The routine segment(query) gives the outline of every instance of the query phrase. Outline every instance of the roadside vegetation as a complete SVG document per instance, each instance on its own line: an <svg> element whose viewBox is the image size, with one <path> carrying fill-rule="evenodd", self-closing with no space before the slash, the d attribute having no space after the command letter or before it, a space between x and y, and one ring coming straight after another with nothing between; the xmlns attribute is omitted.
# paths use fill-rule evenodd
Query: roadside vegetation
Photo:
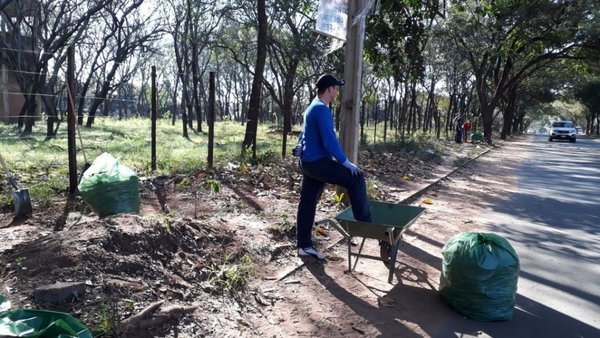
<svg viewBox="0 0 600 338"><path fill-rule="evenodd" d="M178 175L185 176L198 171L206 170L207 152L207 133L190 133L188 138L180 136L180 124L173 126L169 120L158 120L157 131L157 172L150 172L150 120L142 118L133 118L125 120L106 118L98 118L93 128L81 128L83 143L83 151L77 138L77 151L78 171L82 168L84 151L89 162L104 152L110 153L135 171L141 177L153 177ZM56 195L65 195L68 187L68 161L66 131L61 131L54 137L48 139L43 131L35 131L23 137L16 126L0 123L0 142L2 154L12 174L20 185L28 188L35 203L41 206L50 206ZM260 164L264 166L280 164L282 160L280 153L281 141L281 126L270 124L259 124L257 158L253 159L245 152L241 152L239 146L244 136L244 126L234 122L216 122L215 127L215 167L221 167L231 163L244 167L249 165ZM372 137L362 142L361 150L371 153L395 153L410 157L417 157L422 160L439 162L443 156L458 148L458 146L435 138L427 133L417 133L412 137L403 141L394 135L388 135L388 142L383 143L383 130L379 127L375 145ZM0 206L6 209L11 202L10 190L7 184L4 173L0 173L1 180L0 185L5 187L0 195ZM218 182L207 183L207 189L218 190ZM366 128L369 135L374 135L375 129L371 126Z"/></svg>

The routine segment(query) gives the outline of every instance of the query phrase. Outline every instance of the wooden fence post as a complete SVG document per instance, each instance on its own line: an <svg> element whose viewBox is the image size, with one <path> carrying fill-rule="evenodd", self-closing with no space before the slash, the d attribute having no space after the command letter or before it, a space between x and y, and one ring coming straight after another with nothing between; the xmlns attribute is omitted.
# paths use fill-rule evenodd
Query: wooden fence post
<svg viewBox="0 0 600 338"><path fill-rule="evenodd" d="M152 66L151 83L152 88L151 89L151 170L154 171L157 169L156 148L156 131L157 125L156 127L157 117L157 99L156 76L156 70L155 66Z"/></svg>
<svg viewBox="0 0 600 338"><path fill-rule="evenodd" d="M214 130L215 108L215 72L209 72L209 101L207 121L208 127L208 156L207 161L209 169L213 167L213 159L214 137Z"/></svg>
<svg viewBox="0 0 600 338"><path fill-rule="evenodd" d="M67 73L67 87L68 85L67 95L71 96L68 101L67 128L68 151L69 171L69 193L70 197L73 197L77 190L78 181L76 151L76 139L75 130L77 122L75 108L73 104L75 99L73 96L74 90L74 76L75 72L74 57L74 50L72 46L68 48Z"/></svg>

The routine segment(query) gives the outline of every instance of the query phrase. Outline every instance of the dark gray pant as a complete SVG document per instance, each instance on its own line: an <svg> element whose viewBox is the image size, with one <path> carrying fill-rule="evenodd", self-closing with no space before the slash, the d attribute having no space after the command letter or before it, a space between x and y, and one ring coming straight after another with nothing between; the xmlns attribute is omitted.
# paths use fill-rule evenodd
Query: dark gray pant
<svg viewBox="0 0 600 338"><path fill-rule="evenodd" d="M352 209L355 220L366 222L371 222L371 215L368 203L365 179L362 174L353 176L349 170L339 163L331 159L325 158L310 162L300 161L300 168L303 173L303 177L297 214L297 244L298 248L304 248L313 246L311 236L312 229L315 219L316 207L324 189L326 183L334 184L344 187L347 191L352 207Z"/></svg>

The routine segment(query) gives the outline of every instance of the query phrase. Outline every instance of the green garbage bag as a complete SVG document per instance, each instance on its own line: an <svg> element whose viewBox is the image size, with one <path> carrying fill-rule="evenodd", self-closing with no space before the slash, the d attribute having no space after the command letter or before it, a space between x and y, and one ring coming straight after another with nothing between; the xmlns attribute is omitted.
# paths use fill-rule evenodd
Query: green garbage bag
<svg viewBox="0 0 600 338"><path fill-rule="evenodd" d="M119 160L107 153L103 153L93 161L92 165L85 171L79 184L78 188L84 200L96 214L102 217L109 215L120 213L138 213L140 208L139 187L139 181L138 177L134 171L126 166L121 164Z"/></svg>
<svg viewBox="0 0 600 338"><path fill-rule="evenodd" d="M484 140L484 134L481 132L476 132L472 134L471 139L472 142L483 142Z"/></svg>
<svg viewBox="0 0 600 338"><path fill-rule="evenodd" d="M50 337L63 338L92 338L92 334L84 325L67 313L41 310L15 310L0 313L0 337L13 337L42 338Z"/></svg>
<svg viewBox="0 0 600 338"><path fill-rule="evenodd" d="M506 239L498 235L489 233L463 232L449 239L443 248L443 259L442 274L440 280L440 293L444 300L455 309L465 315L474 319L483 321L507 320L512 318L515 302L519 269L519 259L516 252Z"/></svg>
<svg viewBox="0 0 600 338"><path fill-rule="evenodd" d="M8 300L2 295L0 295L0 313L1 313L10 309L11 305L11 302Z"/></svg>

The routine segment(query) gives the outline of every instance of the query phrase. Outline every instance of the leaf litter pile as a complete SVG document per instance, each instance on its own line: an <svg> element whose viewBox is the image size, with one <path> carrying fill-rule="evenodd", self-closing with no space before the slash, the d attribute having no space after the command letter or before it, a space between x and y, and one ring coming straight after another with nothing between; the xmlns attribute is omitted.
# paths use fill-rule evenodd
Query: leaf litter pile
<svg viewBox="0 0 600 338"><path fill-rule="evenodd" d="M229 163L210 172L203 171L184 176L141 178L140 187L142 209L139 215L124 214L98 218L80 200L68 204L63 196L58 196L53 207L34 211L34 216L22 222L13 222L9 206L2 206L0 217L0 278L3 288L0 292L12 302L12 308L43 308L71 313L99 336L221 336L225 332L233 336L251 326L240 314L277 301L277 295L258 294L248 288L249 282L273 273L289 265L289 260L295 256L295 215L301 180L294 158L252 165ZM395 202L398 192L408 190L407 185L429 178L437 166L448 161L440 156L418 156L406 153L384 153L361 151L359 161L367 179L370 197ZM334 187L329 185L318 206L318 213L331 216L340 208L334 198ZM316 228L317 236L326 238L323 229Z"/></svg>

